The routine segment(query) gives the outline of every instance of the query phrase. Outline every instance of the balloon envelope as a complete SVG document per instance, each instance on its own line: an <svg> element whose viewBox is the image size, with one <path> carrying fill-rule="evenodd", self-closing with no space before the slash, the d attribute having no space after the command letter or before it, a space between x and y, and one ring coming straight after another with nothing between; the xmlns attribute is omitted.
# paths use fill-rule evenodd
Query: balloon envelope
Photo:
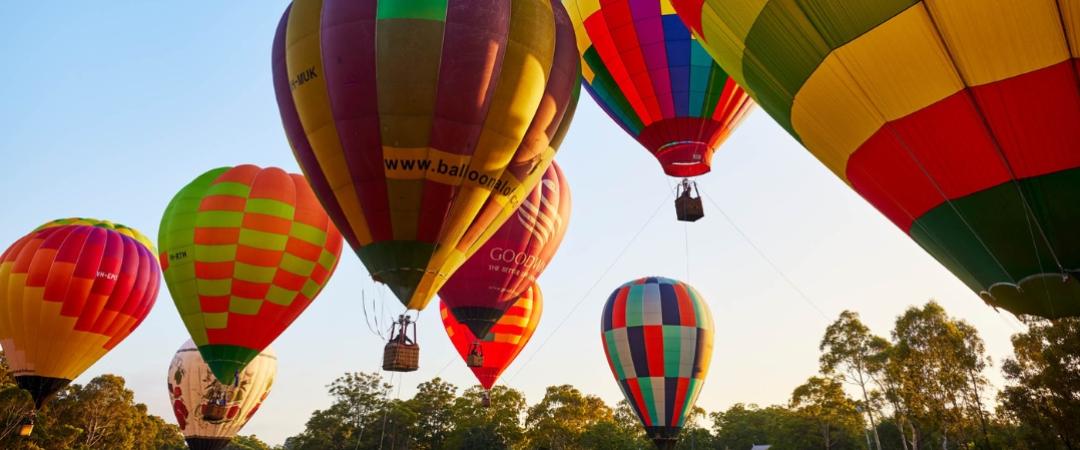
<svg viewBox="0 0 1080 450"><path fill-rule="evenodd" d="M549 0L321 0L296 0L283 15L273 46L273 75L282 122L297 159L319 199L376 281L385 283L408 309L422 309L454 271L507 220L536 184L553 157L575 104L579 72L572 27L560 2Z"/></svg>
<svg viewBox="0 0 1080 450"><path fill-rule="evenodd" d="M205 362L193 341L188 340L176 353L169 367L167 378L170 400L180 429L191 450L215 450L225 448L229 442L251 418L268 396L276 374L277 358L273 350L268 346L239 372L238 380L228 388L220 383ZM225 401L226 412L221 419L206 420L203 409L218 392L228 392Z"/></svg>
<svg viewBox="0 0 1080 450"><path fill-rule="evenodd" d="M183 321L203 356L220 380L230 384L236 371L242 368L283 332L317 296L335 268L343 245L340 234L328 218L303 177L277 168L263 169L250 164L211 170L195 179L176 195L164 213L159 233L160 256L167 285Z"/></svg>
<svg viewBox="0 0 1080 450"><path fill-rule="evenodd" d="M544 175L543 179L532 191L512 218L504 223L500 228L450 279L439 292L443 305L449 308L456 319L470 327L474 335L483 336L528 287L533 285L551 260L562 241L568 224L571 207L570 191L565 176L554 161Z"/></svg>
<svg viewBox="0 0 1080 450"><path fill-rule="evenodd" d="M602 340L609 365L624 395L644 425L648 436L662 448L671 447L696 401L707 373L711 359L714 326L708 305L694 288L680 281L658 277L648 277L625 283L612 293L604 306L601 323Z"/></svg>
<svg viewBox="0 0 1080 450"><path fill-rule="evenodd" d="M709 56L674 12L668 0L630 1L563 0L575 27L585 86L591 95L613 120L657 158L667 175L683 177L696 176L709 172L714 151L740 122L752 105L747 95Z"/></svg>
<svg viewBox="0 0 1080 450"><path fill-rule="evenodd" d="M539 285L533 284L523 292L501 318L479 341L483 355L483 366L470 368L484 389L491 389L501 374L517 357L532 337L541 317L543 302ZM457 320L445 304L440 302L440 313L448 336L461 357L467 360L473 346L478 340L469 327Z"/></svg>
<svg viewBox="0 0 1080 450"><path fill-rule="evenodd" d="M779 123L821 161L987 302L1018 314L1033 314L1049 318L1080 315L1080 283L1075 276L1080 266L1080 209L1080 91L1076 71L1080 15L1056 0L999 1L752 1L740 8L725 0L674 0L677 11L715 57Z"/></svg>
<svg viewBox="0 0 1080 450"><path fill-rule="evenodd" d="M31 393L38 408L131 333L144 319L154 304L159 286L160 270L151 242L137 230L118 224L94 219L74 218L53 221L43 225L17 241L0 256L0 341L12 373L20 386Z"/></svg>

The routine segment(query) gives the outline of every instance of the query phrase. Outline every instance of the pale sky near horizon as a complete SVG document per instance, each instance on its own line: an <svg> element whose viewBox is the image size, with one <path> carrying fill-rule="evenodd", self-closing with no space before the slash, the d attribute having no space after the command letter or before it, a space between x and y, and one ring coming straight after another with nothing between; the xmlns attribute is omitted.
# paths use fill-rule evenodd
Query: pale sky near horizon
<svg viewBox="0 0 1080 450"><path fill-rule="evenodd" d="M608 294L625 281L647 275L671 276L691 283L708 299L716 324L714 356L698 405L712 412L739 402L765 405L786 402L793 388L817 372L818 344L826 325L845 309L857 310L874 332L887 337L896 316L935 297L949 313L977 327L995 364L985 375L1000 386L1000 361L1011 354L1009 336L1023 328L1009 313L996 313L805 151L764 113L757 110L715 155L713 172L698 179L701 187L824 315L809 304L705 201L706 218L687 226L675 220L668 180L652 157L614 124L584 92L574 123L557 157L570 182L574 205L566 240L541 280L545 313L532 341L501 381L524 392L531 405L541 398L546 386L568 383L613 403L622 397L606 363L599 336L599 314ZM210 168L247 163L299 171L282 130L270 79L270 43L286 0L155 2L126 0L106 2L21 2L5 5L0 25L6 32L0 50L8 62L0 88L0 160L4 169L0 244L4 247L42 223L58 217L89 216L132 225L155 240L163 207L184 184ZM274 344L281 365L271 396L243 431L275 444L301 431L313 410L330 406L325 386L346 371L378 371L383 344L365 327L361 299L384 301L387 315L403 309L386 289L375 284L349 249L321 296ZM75 381L82 383L101 373L121 374L149 410L175 424L164 383L168 362L188 336L164 287L150 316L130 337ZM401 377L401 397L410 397L419 383L438 375L462 389L476 382L445 337L435 302L420 316L421 370Z"/></svg>

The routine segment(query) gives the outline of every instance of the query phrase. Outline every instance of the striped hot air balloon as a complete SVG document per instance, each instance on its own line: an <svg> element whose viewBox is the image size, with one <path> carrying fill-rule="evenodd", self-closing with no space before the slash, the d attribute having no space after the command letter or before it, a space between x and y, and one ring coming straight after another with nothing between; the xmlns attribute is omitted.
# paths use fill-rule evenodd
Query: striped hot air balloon
<svg viewBox="0 0 1080 450"><path fill-rule="evenodd" d="M439 292L442 305L448 307L456 319L469 327L476 336L485 336L489 329L529 286L534 285L557 251L566 232L571 208L570 192L565 176L554 161L539 183L525 199L515 215L502 226L450 279Z"/></svg>
<svg viewBox="0 0 1080 450"><path fill-rule="evenodd" d="M625 283L612 293L604 306L601 322L601 337L610 367L624 395L644 425L647 435L661 449L674 448L679 433L701 390L711 359L714 327L710 310L700 294L692 287L680 281L658 277L648 277Z"/></svg>
<svg viewBox="0 0 1080 450"><path fill-rule="evenodd" d="M539 180L555 154L576 105L579 71L572 29L563 6L555 0L295 0L282 17L273 45L273 77L283 124L296 158L323 205L375 280L386 284L407 309L422 310L456 269L510 217Z"/></svg>
<svg viewBox="0 0 1080 450"><path fill-rule="evenodd" d="M229 384L236 373L280 335L318 295L335 268L343 245L341 236L319 204L303 176L274 168L263 169L250 164L210 170L183 188L172 200L163 215L159 233L160 256L166 282L182 320L209 366L223 383Z"/></svg>
<svg viewBox="0 0 1080 450"><path fill-rule="evenodd" d="M720 64L785 128L815 156L988 303L1018 314L1031 314L1051 318L1080 315L1080 238L1075 231L1080 225L1080 95L1077 69L1080 58L1080 13L1075 2L1048 0L867 1L863 0L673 0L680 15Z"/></svg>
<svg viewBox="0 0 1080 450"><path fill-rule="evenodd" d="M607 114L656 158L667 175L681 177L690 177L710 172L712 154L741 121L752 104L747 95L709 56L678 17L668 0L563 0L575 27L585 87Z"/></svg>
<svg viewBox="0 0 1080 450"><path fill-rule="evenodd" d="M543 302L539 286L535 284L525 290L512 305L481 339L477 339L469 327L456 319L444 302L440 302L440 314L448 336L463 360L468 358L476 342L479 341L483 351L483 364L478 367L469 367L484 388L490 390L499 377L516 358L531 338L540 320Z"/></svg>
<svg viewBox="0 0 1080 450"><path fill-rule="evenodd" d="M38 408L125 338L145 319L156 299L161 273L151 241L136 230L119 224L94 219L74 218L49 222L17 241L0 256L0 341L12 373L20 387L31 393Z"/></svg>

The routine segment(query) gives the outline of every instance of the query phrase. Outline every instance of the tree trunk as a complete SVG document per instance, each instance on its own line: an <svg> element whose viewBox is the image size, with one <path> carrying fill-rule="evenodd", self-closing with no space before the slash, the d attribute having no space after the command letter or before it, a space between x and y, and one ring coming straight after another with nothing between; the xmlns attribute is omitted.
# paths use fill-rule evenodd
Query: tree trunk
<svg viewBox="0 0 1080 450"><path fill-rule="evenodd" d="M973 370L969 368L969 376L971 380L973 392L972 395L974 403L981 425L986 450L991 450L992 446L990 443L988 435L988 426L986 418L983 411L978 388L977 379Z"/></svg>
<svg viewBox="0 0 1080 450"><path fill-rule="evenodd" d="M903 450L908 450L908 442L906 432L904 428L904 420L902 415L894 404L894 415L895 425L897 428L901 437Z"/></svg>
<svg viewBox="0 0 1080 450"><path fill-rule="evenodd" d="M859 382L864 400L864 405L866 409L867 415L870 421L874 436L874 438L877 450L881 450L881 445L880 438L878 433L877 426L870 403L865 385L866 381L863 380L861 372L859 372Z"/></svg>
<svg viewBox="0 0 1080 450"><path fill-rule="evenodd" d="M918 450L919 446L919 439L918 434L913 422L909 420L908 425L911 431L911 446L912 450Z"/></svg>

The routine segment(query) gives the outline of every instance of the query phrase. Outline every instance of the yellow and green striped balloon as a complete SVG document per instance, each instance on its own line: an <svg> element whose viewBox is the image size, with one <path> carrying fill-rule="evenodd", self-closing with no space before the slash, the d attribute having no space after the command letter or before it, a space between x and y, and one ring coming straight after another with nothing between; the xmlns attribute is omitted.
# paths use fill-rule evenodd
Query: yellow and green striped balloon
<svg viewBox="0 0 1080 450"><path fill-rule="evenodd" d="M179 312L201 354L220 381L230 384L235 374L278 337L318 295L335 268L343 245L342 237L325 213L303 176L274 168L264 169L251 165L214 169L202 175L183 188L170 203L163 216L159 234L160 257L167 285Z"/></svg>

